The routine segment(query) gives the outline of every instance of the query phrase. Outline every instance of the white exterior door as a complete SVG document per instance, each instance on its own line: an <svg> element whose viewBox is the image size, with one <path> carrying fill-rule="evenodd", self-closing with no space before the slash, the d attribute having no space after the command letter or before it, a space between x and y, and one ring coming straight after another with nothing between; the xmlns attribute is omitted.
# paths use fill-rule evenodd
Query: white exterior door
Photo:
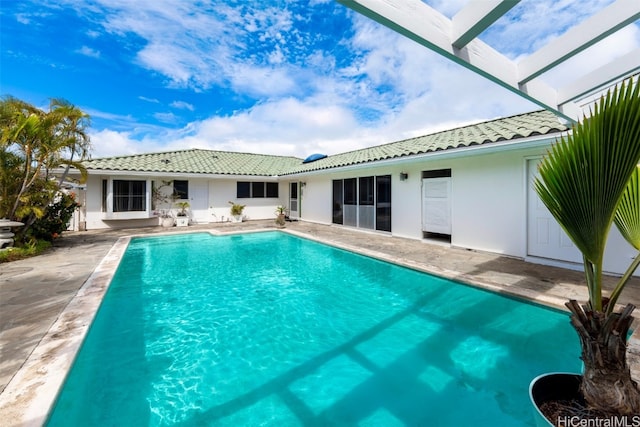
<svg viewBox="0 0 640 427"><path fill-rule="evenodd" d="M582 255L557 222L540 199L535 190L534 184L540 159L530 159L527 164L528 170L528 179L527 204L528 216L527 225L528 229L527 234L527 251L529 256L547 258L556 260L580 263L582 262Z"/></svg>
<svg viewBox="0 0 640 427"><path fill-rule="evenodd" d="M424 178L422 181L422 193L423 213L422 228L424 232L444 234L451 235L452 231L451 222L451 177L443 177L441 178Z"/></svg>
<svg viewBox="0 0 640 427"><path fill-rule="evenodd" d="M197 223L208 223L211 219L209 216L209 198L208 181L190 181L190 205L192 215L191 220Z"/></svg>

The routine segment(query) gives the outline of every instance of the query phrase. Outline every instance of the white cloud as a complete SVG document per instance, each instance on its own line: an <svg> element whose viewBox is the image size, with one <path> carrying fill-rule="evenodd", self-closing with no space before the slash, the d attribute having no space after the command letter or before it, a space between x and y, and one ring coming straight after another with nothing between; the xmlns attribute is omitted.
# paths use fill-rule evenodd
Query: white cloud
<svg viewBox="0 0 640 427"><path fill-rule="evenodd" d="M106 120L112 122L118 123L122 123L127 125L131 125L135 123L134 117L130 115L123 115L111 113L93 109L93 108L82 107L81 109L88 114L93 118L97 118Z"/></svg>
<svg viewBox="0 0 640 427"><path fill-rule="evenodd" d="M153 113L153 117L157 120L163 123L170 124L174 124L178 122L178 119L176 115L170 112L165 113L159 112Z"/></svg>
<svg viewBox="0 0 640 427"><path fill-rule="evenodd" d="M97 31L93 30L90 30L86 32L86 34L87 36L93 39L96 39L101 36L101 33Z"/></svg>
<svg viewBox="0 0 640 427"><path fill-rule="evenodd" d="M26 25L37 26L41 25L39 21L41 19L50 16L50 13L36 8L30 10L27 12L20 12L15 14L14 17L18 23Z"/></svg>
<svg viewBox="0 0 640 427"><path fill-rule="evenodd" d="M190 2L170 1L157 2L146 0L131 2L120 0L97 0L92 6L81 0L62 0L68 6L102 26L105 36L119 39L118 43L134 49L136 65L165 77L167 87L203 92L215 87L225 88L253 98L288 96L300 91L300 86L309 84L309 79L299 81L299 76L317 72L304 69L301 74L301 67L318 58L317 49L308 50L311 44L334 35L314 32L315 26L308 25L311 18L307 14L309 6L300 1L277 6L258 2L249 2L237 7L218 2L207 6ZM306 32L300 31L296 24L307 24ZM327 2L314 2L315 7ZM330 71L326 66L319 73Z"/></svg>
<svg viewBox="0 0 640 427"><path fill-rule="evenodd" d="M330 154L363 147L364 143L374 131L358 127L356 120L349 110L336 106L317 104L312 101L305 103L293 98L288 98L273 102L260 104L248 110L226 117L213 117L202 121L194 122L180 129L165 131L162 135L155 134L153 138L137 138L129 131L118 132L107 130L92 134L93 157L138 153L147 151L152 152L178 149L195 148L263 153L268 154L293 155L303 157L313 152L324 152Z"/></svg>
<svg viewBox="0 0 640 427"><path fill-rule="evenodd" d="M291 75L286 68L279 68L247 66L244 64L235 64L235 71L230 78L233 89L241 93L257 97L280 96L290 93L295 90L296 86L295 80Z"/></svg>
<svg viewBox="0 0 640 427"><path fill-rule="evenodd" d="M376 125L362 124L348 107L334 101L330 94L304 100L289 98L261 103L247 110L240 111L230 116L218 116L191 123L183 128L165 132L161 135L137 141L130 138L121 138L130 144L129 149L140 153L142 147L151 152L177 149L198 148L296 156L302 158L314 152L334 154L417 136L503 115L505 111L516 113L536 109L532 105L465 70L445 67L438 72L452 76L451 85L441 86L430 96L417 97L395 112L390 112ZM454 106L444 102L434 102L434 98L448 99L458 97L464 100ZM474 90L479 95L475 101L461 96ZM106 144L118 153L122 144ZM475 115L468 111L478 111Z"/></svg>
<svg viewBox="0 0 640 427"><path fill-rule="evenodd" d="M22 24L26 25L30 25L31 23L31 15L29 14L24 13L20 13L15 15L16 21Z"/></svg>
<svg viewBox="0 0 640 427"><path fill-rule="evenodd" d="M151 103L156 103L156 104L160 102L159 100L155 98L151 98L143 96L138 96L138 99Z"/></svg>
<svg viewBox="0 0 640 427"><path fill-rule="evenodd" d="M189 135L175 140L171 145L175 147L203 147L224 150L235 150L275 154L304 156L308 152L320 149L334 153L346 148L340 142L358 126L352 114L342 107L322 104L316 104L312 101L302 102L293 98L288 98L277 101L260 104L248 110L226 117L215 117L196 123L192 123L185 131L189 130Z"/></svg>
<svg viewBox="0 0 640 427"><path fill-rule="evenodd" d="M139 1L134 3L122 1L99 1L105 16L102 24L107 32L122 37L134 34L145 41L144 47L137 52L136 59L139 65L167 77L169 87L192 89L198 91L206 90L215 85L226 86L255 95L270 95L272 90L277 94L291 90L293 79L287 75L287 70L271 67L284 62L284 34L292 30L291 12L274 7L266 7L261 4L234 9L222 3L202 9L189 2L163 2ZM247 53L248 43L258 41L264 43L259 52ZM273 85L264 83L273 80ZM75 4L80 7L87 5Z"/></svg>
<svg viewBox="0 0 640 427"><path fill-rule="evenodd" d="M558 0L547 0L543 1L520 2L481 35L481 39L511 59L533 52L546 44L578 23L582 22L615 0L592 0L588 1Z"/></svg>
<svg viewBox="0 0 640 427"><path fill-rule="evenodd" d="M275 64L275 65L284 63L285 61L285 57L282 52L281 48L278 45L275 50L268 55L269 60L267 61L271 64Z"/></svg>
<svg viewBox="0 0 640 427"><path fill-rule="evenodd" d="M100 51L91 48L87 46L83 46L75 52L78 53L82 55L94 58L100 58L101 54Z"/></svg>
<svg viewBox="0 0 640 427"><path fill-rule="evenodd" d="M92 149L92 158L108 157L116 155L123 155L136 154L140 152L135 148L139 145L139 141L130 138L130 132L119 132L106 129L90 134Z"/></svg>
<svg viewBox="0 0 640 427"><path fill-rule="evenodd" d="M185 110L194 111L195 107L191 104L183 101L174 101L169 105L172 107L177 109L181 109Z"/></svg>

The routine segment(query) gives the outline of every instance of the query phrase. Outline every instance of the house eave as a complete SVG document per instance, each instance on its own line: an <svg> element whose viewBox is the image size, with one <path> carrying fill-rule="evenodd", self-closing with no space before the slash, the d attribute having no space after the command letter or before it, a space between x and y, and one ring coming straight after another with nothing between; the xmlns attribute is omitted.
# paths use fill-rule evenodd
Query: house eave
<svg viewBox="0 0 640 427"><path fill-rule="evenodd" d="M169 178L216 179L238 180L277 181L277 176L273 175L255 175L233 174L221 174L199 173L173 172L142 171L124 170L100 169L87 169L88 176L115 176L138 177ZM72 175L77 175L80 173L77 170L68 172Z"/></svg>
<svg viewBox="0 0 640 427"><path fill-rule="evenodd" d="M321 169L282 175L280 177L285 179L295 177L311 176L330 173L366 169L389 166L404 165L410 163L415 163L427 160L436 160L452 159L472 156L478 154L491 154L493 153L536 148L546 146L557 140L562 136L567 135L567 131L550 134L538 135L515 140L447 150L435 151L412 155L372 161L349 165Z"/></svg>

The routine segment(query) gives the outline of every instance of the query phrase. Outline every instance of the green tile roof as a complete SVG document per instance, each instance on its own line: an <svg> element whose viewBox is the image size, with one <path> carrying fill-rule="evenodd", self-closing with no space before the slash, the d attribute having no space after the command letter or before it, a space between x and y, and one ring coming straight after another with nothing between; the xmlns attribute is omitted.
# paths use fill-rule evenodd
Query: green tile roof
<svg viewBox="0 0 640 427"><path fill-rule="evenodd" d="M143 154L93 159L82 163L90 170L146 172L170 173L209 174L266 176L279 175L301 164L302 159L291 157L232 152L198 149L189 149L176 151Z"/></svg>
<svg viewBox="0 0 640 427"><path fill-rule="evenodd" d="M554 114L545 110L533 112L489 121L386 144L329 156L308 164L301 164L284 174L291 174L340 167L439 151L456 149L505 141L511 141L537 135L543 135L561 132L569 129L566 125L562 124Z"/></svg>
<svg viewBox="0 0 640 427"><path fill-rule="evenodd" d="M569 129L551 112L542 110L489 121L386 144L329 156L313 162L304 164L302 159L292 157L195 149L94 159L82 162L89 170L203 174L263 176L286 175L366 163L427 153L516 140L532 136L558 133Z"/></svg>

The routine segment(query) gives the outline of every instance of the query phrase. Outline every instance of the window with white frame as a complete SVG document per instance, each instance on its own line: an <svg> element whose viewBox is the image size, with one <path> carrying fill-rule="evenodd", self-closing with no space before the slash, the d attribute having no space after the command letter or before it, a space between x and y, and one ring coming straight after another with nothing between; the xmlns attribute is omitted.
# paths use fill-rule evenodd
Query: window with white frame
<svg viewBox="0 0 640 427"><path fill-rule="evenodd" d="M146 181L140 180L113 180L113 212L121 212L146 211Z"/></svg>

